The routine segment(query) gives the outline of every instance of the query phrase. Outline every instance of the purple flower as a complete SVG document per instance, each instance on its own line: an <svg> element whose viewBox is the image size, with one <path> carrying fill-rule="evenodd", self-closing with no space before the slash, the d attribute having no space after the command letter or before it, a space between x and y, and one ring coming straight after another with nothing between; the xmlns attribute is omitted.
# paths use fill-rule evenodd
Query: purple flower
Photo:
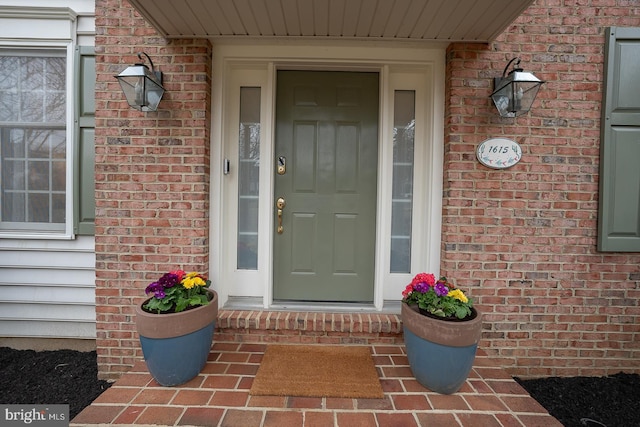
<svg viewBox="0 0 640 427"><path fill-rule="evenodd" d="M163 288L170 288L178 284L179 280L177 275L172 273L165 273L158 281L158 282Z"/></svg>
<svg viewBox="0 0 640 427"><path fill-rule="evenodd" d="M438 282L434 287L434 289L435 293L439 296L444 296L448 294L449 290L445 284L441 282Z"/></svg>
<svg viewBox="0 0 640 427"><path fill-rule="evenodd" d="M154 297L161 299L165 297L166 295L164 291L164 287L159 283L158 282L154 282L147 286L148 287L144 290L147 295L154 292Z"/></svg>
<svg viewBox="0 0 640 427"><path fill-rule="evenodd" d="M154 292L159 288L159 284L157 282L153 282L146 287L145 292L147 294Z"/></svg>
<svg viewBox="0 0 640 427"><path fill-rule="evenodd" d="M414 288L415 291L421 293L426 293L428 292L430 288L428 284L424 282L422 282L415 285Z"/></svg>

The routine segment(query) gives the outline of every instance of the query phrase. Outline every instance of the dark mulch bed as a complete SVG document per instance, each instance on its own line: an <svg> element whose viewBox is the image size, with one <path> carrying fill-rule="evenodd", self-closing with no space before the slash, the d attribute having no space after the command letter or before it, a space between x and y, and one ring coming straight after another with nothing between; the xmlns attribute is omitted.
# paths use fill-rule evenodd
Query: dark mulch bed
<svg viewBox="0 0 640 427"><path fill-rule="evenodd" d="M108 381L97 380L96 352L81 352L69 350L45 351L38 352L30 350L17 350L4 347L0 347L0 404L69 404L69 415L71 420L111 385Z"/></svg>
<svg viewBox="0 0 640 427"><path fill-rule="evenodd" d="M71 419L111 385L108 381L97 380L96 352L82 352L66 350L36 352L29 350L16 350L0 346L0 404L69 404ZM640 375L620 373L606 377L583 377L561 378L556 377L528 380L515 379L543 406L566 427L640 427ZM588 423L586 418L602 424Z"/></svg>
<svg viewBox="0 0 640 427"><path fill-rule="evenodd" d="M605 377L576 377L564 378L554 377L526 380L515 378L529 393L536 400L566 427L599 427L603 425L607 427L640 427L640 375L619 373Z"/></svg>

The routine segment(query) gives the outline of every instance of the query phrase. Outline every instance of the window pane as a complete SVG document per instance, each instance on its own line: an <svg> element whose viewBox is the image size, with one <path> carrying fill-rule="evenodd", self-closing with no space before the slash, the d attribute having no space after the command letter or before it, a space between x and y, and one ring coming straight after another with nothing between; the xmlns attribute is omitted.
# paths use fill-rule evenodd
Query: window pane
<svg viewBox="0 0 640 427"><path fill-rule="evenodd" d="M20 60L20 71L22 75L21 84L20 91L30 92L43 93L45 89L44 84L44 77L46 58L28 57L22 57Z"/></svg>
<svg viewBox="0 0 640 427"><path fill-rule="evenodd" d="M2 217L5 221L14 222L26 222L26 212L25 193L4 193L2 199L3 200L2 207Z"/></svg>
<svg viewBox="0 0 640 427"><path fill-rule="evenodd" d="M238 269L253 270L257 269L258 259L258 213L259 179L260 122L260 88L241 87L240 94L239 155L238 176L238 234L237 265Z"/></svg>
<svg viewBox="0 0 640 427"><path fill-rule="evenodd" d="M30 193L28 196L28 202L29 222L49 222L50 215L49 214L49 198L48 194L34 193Z"/></svg>
<svg viewBox="0 0 640 427"><path fill-rule="evenodd" d="M4 158L24 158L25 156L24 132L20 129L14 129L10 131L7 129L0 134L0 142L1 140L0 151Z"/></svg>
<svg viewBox="0 0 640 427"><path fill-rule="evenodd" d="M64 95L65 93L66 82L65 77L65 59L61 57L56 58L49 58L44 65L45 69L44 74L46 86L46 92L51 93L57 92Z"/></svg>
<svg viewBox="0 0 640 427"><path fill-rule="evenodd" d="M20 118L19 122L43 122L44 118L44 93L31 91L32 92L22 92L20 95L20 104L22 108L19 112Z"/></svg>
<svg viewBox="0 0 640 427"><path fill-rule="evenodd" d="M41 192L50 190L50 185L49 178L50 176L49 163L45 161L28 161L28 172L29 170L28 179L28 191L36 191Z"/></svg>
<svg viewBox="0 0 640 427"><path fill-rule="evenodd" d="M19 57L13 56L0 56L0 91L16 90L19 77L19 73L20 61Z"/></svg>
<svg viewBox="0 0 640 427"><path fill-rule="evenodd" d="M15 106L19 105L19 97L17 93L12 93L8 91L2 91L0 88L0 121L18 121L18 114L17 110Z"/></svg>
<svg viewBox="0 0 640 427"><path fill-rule="evenodd" d="M18 85L20 70L20 58L12 56L0 56L0 121L18 121Z"/></svg>
<svg viewBox="0 0 640 427"><path fill-rule="evenodd" d="M0 218L0 229L64 230L66 198L66 159L67 147L65 123L66 119L66 59L63 50L12 52L5 50L0 53L0 175L2 179L0 186L0 202L2 206Z"/></svg>
<svg viewBox="0 0 640 427"><path fill-rule="evenodd" d="M51 177L52 183L52 190L55 192L64 194L66 186L66 169L64 161L54 161L52 164L52 173Z"/></svg>
<svg viewBox="0 0 640 427"><path fill-rule="evenodd" d="M25 179L26 175L26 165L24 161L18 160L8 160L4 162L4 166L2 169L2 178L3 186L7 191L16 190L26 190L26 183Z"/></svg>
<svg viewBox="0 0 640 427"><path fill-rule="evenodd" d="M413 195L414 148L415 138L414 134L415 122L415 91L395 91L394 98L393 158L392 197L391 251L391 272L398 273L409 273L411 266L411 240Z"/></svg>
<svg viewBox="0 0 640 427"><path fill-rule="evenodd" d="M65 220L65 198L64 194L52 194L52 223L63 223Z"/></svg>
<svg viewBox="0 0 640 427"><path fill-rule="evenodd" d="M64 58L52 58L46 63L45 80L46 85L44 110L45 112L45 118L47 122L64 121L66 116L66 110L65 71L65 62Z"/></svg>

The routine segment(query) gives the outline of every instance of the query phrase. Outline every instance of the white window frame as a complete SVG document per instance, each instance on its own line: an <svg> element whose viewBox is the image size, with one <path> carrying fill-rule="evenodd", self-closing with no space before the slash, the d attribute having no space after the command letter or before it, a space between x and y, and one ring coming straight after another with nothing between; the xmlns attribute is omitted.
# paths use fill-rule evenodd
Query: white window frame
<svg viewBox="0 0 640 427"><path fill-rule="evenodd" d="M386 311L386 306L401 299L401 291L417 272L428 271L438 275L440 260L443 154L444 100L444 48L441 44L430 49L410 47L375 47L335 45L331 47L288 44L261 46L217 43L214 47L214 76L212 110L220 113L213 116L211 149L211 249L210 274L223 306L230 298L235 303L245 300L248 307L273 309L273 277L274 160L275 83L278 69L373 71L380 73L380 113L376 263L373 305L351 309ZM237 159L238 114L239 91L241 86L261 87L261 135L259 217L259 257L257 270L235 270L237 243L237 179L233 174ZM393 122L393 96L395 90L414 90L416 94L416 135L415 164L426 167L415 167L411 273L390 273L391 197ZM230 174L223 175L224 159L230 159Z"/></svg>
<svg viewBox="0 0 640 427"><path fill-rule="evenodd" d="M13 50L17 52L23 52L35 49L49 51L64 50L66 59L66 108L65 131L66 144L65 163L66 178L65 187L65 220L63 230L56 230L38 229L36 228L29 230L29 222L21 223L21 229L0 229L0 237L7 238L36 238L69 239L73 238L73 162L73 78L73 54L74 52L72 43L42 43L25 45L23 44L15 44L11 46L7 43L2 46L2 51L7 52Z"/></svg>
<svg viewBox="0 0 640 427"><path fill-rule="evenodd" d="M73 72L74 68L74 55L76 39L77 14L68 8L56 7L26 7L18 9L16 7L2 6L0 10L0 49L21 52L31 50L64 50L66 57L66 119L65 123L66 145L65 221L63 230L28 230L28 223L24 223L26 229L16 230L0 230L0 238L33 239L71 239L75 237L73 231L74 216L73 201L74 197L73 193L74 171L73 165L74 141L74 116L73 105L75 85Z"/></svg>
<svg viewBox="0 0 640 427"><path fill-rule="evenodd" d="M270 125L272 118L268 113L271 108L270 104L272 96L267 93L267 68L263 65L259 67L253 65L237 67L232 65L227 70L229 74L224 86L226 113L221 118L225 129L223 143L217 145L223 147L219 156L216 156L217 172L212 171L213 174L221 174L220 164L228 160L230 167L229 173L222 176L224 188L221 198L226 208L225 214L215 216L233 223L233 227L225 226L221 223L215 226L220 237L218 246L225 242L218 258L220 265L214 271L221 271L220 276L225 278L226 289L233 290L233 296L255 296L258 289L264 289L267 285L264 272L269 270L270 257L265 256L269 251L270 239L266 238L264 230L268 230L270 216L265 213L265 206L268 202L270 192L264 187L269 181L267 164L270 156ZM258 265L256 270L236 269L237 257L238 179L237 175L238 165L238 130L240 106L240 87L258 87L261 91L260 119L261 123L260 130L259 212L258 223Z"/></svg>

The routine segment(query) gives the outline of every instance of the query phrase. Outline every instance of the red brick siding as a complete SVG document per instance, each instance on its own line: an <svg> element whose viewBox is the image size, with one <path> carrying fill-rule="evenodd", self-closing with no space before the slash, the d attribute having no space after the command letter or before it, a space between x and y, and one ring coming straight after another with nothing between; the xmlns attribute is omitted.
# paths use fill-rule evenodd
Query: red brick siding
<svg viewBox="0 0 640 427"><path fill-rule="evenodd" d="M514 374L524 377L590 375L601 375L621 371L640 371L640 254L597 253L598 174L605 29L609 26L640 26L640 6L637 1L607 1L537 1L492 44L454 44L448 47L447 68L442 271L469 291L486 314L482 347ZM521 66L545 81L530 114L516 119L500 118L490 99L493 77L500 76L506 63L515 56L522 58ZM523 148L523 161L509 169L497 172L478 164L474 152L478 143L493 136L515 139Z"/></svg>
<svg viewBox="0 0 640 427"><path fill-rule="evenodd" d="M622 370L640 372L640 254L597 253L596 249L600 118L605 26L640 26L640 5L635 1L538 1L491 44L452 44L447 56L442 272L467 289L486 314L482 348L514 374L526 377L553 375L602 375ZM140 352L132 316L134 305L142 300L144 286L172 265L206 271L209 263L208 219L211 70L211 46L206 40L164 40L123 0L96 0L97 53L96 126L96 218L98 357L101 378L115 378L130 368ZM499 76L510 58L521 56L523 68L546 80L530 114L516 119L500 119L489 98L493 77ZM137 61L136 52L145 50L164 74L167 91L157 113L141 113L128 107L113 75ZM496 171L481 166L475 159L474 148L484 139L501 136L517 140L523 148L523 160L511 169Z"/></svg>
<svg viewBox="0 0 640 427"><path fill-rule="evenodd" d="M134 306L143 299L146 285L165 271L177 267L207 272L209 263L209 197L211 66L211 46L207 40L189 40L165 41L123 0L97 0L96 5L96 43L97 65L96 108L96 262L97 350L101 378L116 378L131 367L140 354L139 346L132 315ZM130 65L139 62L136 54L145 51L152 59L157 70L163 71L166 91L157 112L143 113L129 107L114 76Z"/></svg>

